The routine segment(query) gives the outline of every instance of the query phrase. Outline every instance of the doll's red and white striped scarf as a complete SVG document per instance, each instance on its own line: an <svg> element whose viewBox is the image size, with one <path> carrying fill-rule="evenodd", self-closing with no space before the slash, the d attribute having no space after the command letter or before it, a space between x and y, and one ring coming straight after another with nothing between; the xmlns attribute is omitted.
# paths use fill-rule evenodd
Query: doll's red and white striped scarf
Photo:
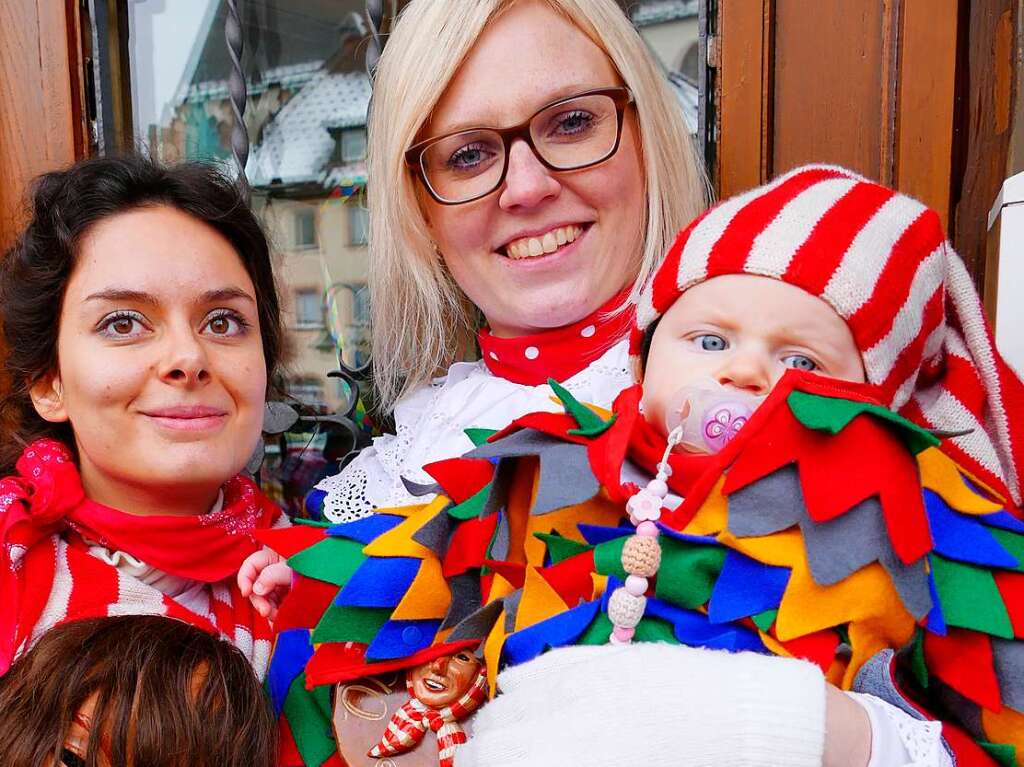
<svg viewBox="0 0 1024 767"><path fill-rule="evenodd" d="M17 463L17 474L0 480L0 674L5 673L13 659L50 627L77 619L128 614L165 614L218 634L239 647L262 676L269 656L271 633L269 625L238 592L234 577L244 558L259 548L253 533L283 520L280 510L247 478L237 476L225 484L222 508L204 515L177 517L149 517L127 514L86 499L74 460L66 446L53 440L39 440L28 446ZM127 554L160 571L204 584L209 596L207 609L200 611L190 608L89 553L90 543Z"/></svg>
<svg viewBox="0 0 1024 767"><path fill-rule="evenodd" d="M485 670L481 667L468 691L451 705L440 709L431 708L414 697L409 683L410 700L395 712L381 740L367 754L372 757L379 758L409 751L421 742L428 729L436 733L439 753L439 767L453 767L455 748L467 741L467 735L458 722L477 709L486 698L488 689Z"/></svg>

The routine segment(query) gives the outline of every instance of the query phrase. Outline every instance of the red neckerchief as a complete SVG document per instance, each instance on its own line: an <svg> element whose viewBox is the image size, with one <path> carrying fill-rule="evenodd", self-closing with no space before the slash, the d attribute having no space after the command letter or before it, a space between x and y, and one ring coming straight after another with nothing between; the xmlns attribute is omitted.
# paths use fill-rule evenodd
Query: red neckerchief
<svg viewBox="0 0 1024 767"><path fill-rule="evenodd" d="M271 527L281 510L262 494L250 479L239 476L225 484L223 507L218 511L196 516L143 516L128 514L86 499L71 452L59 441L44 439L29 444L16 464L18 474L0 479L0 670L15 651L15 634L24 637L38 619L39 599L27 599L26 571L40 566L33 551L56 534L72 531L86 540L132 556L166 573L206 583L221 582L236 573L244 558L259 549L254 532Z"/></svg>
<svg viewBox="0 0 1024 767"><path fill-rule="evenodd" d="M546 383L548 378L564 381L587 367L628 334L635 314L635 308L631 306L619 313L609 316L609 313L620 307L627 298L630 289L626 288L585 318L573 324L535 334L513 338L494 337L487 328L482 328L478 335L482 358L492 374L515 383L536 386Z"/></svg>
<svg viewBox="0 0 1024 767"><path fill-rule="evenodd" d="M720 463L718 456L713 454L688 453L677 449L669 452L669 465L673 471L667 483L674 492L685 498L699 478ZM658 472L657 465L662 460L667 442L665 437L641 417L637 419L630 437L628 457L653 477Z"/></svg>

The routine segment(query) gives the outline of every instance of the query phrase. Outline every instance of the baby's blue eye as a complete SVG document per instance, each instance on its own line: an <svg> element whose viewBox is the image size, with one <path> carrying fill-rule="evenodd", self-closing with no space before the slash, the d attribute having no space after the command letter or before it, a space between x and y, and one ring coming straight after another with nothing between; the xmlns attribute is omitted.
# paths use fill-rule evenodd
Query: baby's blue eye
<svg viewBox="0 0 1024 767"><path fill-rule="evenodd" d="M808 371L813 371L818 369L818 364L806 356L796 354L787 356L782 359L785 366L794 369Z"/></svg>
<svg viewBox="0 0 1024 767"><path fill-rule="evenodd" d="M701 349L708 351L722 351L729 347L726 340L720 336L713 334L702 334L693 339L699 345Z"/></svg>

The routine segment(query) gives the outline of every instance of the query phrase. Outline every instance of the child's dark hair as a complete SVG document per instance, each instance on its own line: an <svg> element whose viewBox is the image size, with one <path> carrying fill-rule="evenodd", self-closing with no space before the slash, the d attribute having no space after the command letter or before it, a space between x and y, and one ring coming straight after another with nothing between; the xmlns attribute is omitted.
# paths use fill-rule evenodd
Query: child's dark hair
<svg viewBox="0 0 1024 767"><path fill-rule="evenodd" d="M166 167L139 155L90 159L60 171L45 174L34 180L27 227L0 263L0 314L5 344L5 394L0 400L0 470L8 472L25 444L38 437L53 436L71 444L67 426L47 423L36 414L29 395L30 387L56 368L58 327L62 303L83 236L98 222L118 214L141 208L165 205L179 210L212 227L232 244L254 285L268 379L272 381L282 352L283 334L268 242L261 225L233 183L212 166L194 163Z"/></svg>
<svg viewBox="0 0 1024 767"><path fill-rule="evenodd" d="M645 329L641 342L639 358L640 358L640 374L642 375L646 370L647 363L654 335L661 320L660 316Z"/></svg>
<svg viewBox="0 0 1024 767"><path fill-rule="evenodd" d="M267 699L246 659L234 646L193 626L167 617L134 615L82 620L53 628L0 679L0 763L6 767L34 767L48 763L59 765L70 725L88 699L96 696L85 753L77 754L86 767L95 767L101 748L110 764L155 767L273 767L276 759L276 724Z"/></svg>

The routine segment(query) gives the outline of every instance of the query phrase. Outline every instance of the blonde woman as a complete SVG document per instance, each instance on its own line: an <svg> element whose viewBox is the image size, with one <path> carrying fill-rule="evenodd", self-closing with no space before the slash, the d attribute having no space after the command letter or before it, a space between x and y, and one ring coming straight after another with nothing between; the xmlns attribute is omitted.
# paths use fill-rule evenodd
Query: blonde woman
<svg viewBox="0 0 1024 767"><path fill-rule="evenodd" d="M470 450L465 428L500 428L524 413L554 406L546 379L552 375L583 400L606 406L631 382L625 341L631 291L651 272L679 228L704 207L704 178L676 98L630 22L612 0L554 0L532 3L503 0L415 0L401 13L377 70L370 121L371 281L375 383L383 406L394 411L397 433L380 438L342 473L321 483L325 515L334 522L354 519L376 508L414 503L401 480L430 481L421 466ZM460 362L473 352L477 340L483 353L480 362ZM519 131L464 131L482 126Z"/></svg>

